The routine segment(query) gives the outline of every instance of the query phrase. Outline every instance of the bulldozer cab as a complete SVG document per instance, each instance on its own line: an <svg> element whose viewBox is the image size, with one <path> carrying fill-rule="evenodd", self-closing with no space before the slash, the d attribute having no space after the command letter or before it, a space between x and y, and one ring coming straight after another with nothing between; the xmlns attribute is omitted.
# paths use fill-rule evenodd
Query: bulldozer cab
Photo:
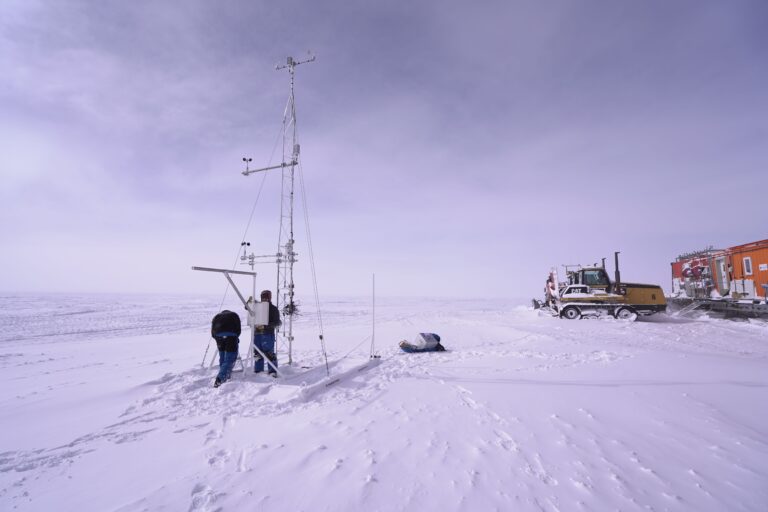
<svg viewBox="0 0 768 512"><path fill-rule="evenodd" d="M611 282L605 269L601 267L588 267L569 272L569 284L578 285L586 285L593 289L600 290L610 293L611 291Z"/></svg>

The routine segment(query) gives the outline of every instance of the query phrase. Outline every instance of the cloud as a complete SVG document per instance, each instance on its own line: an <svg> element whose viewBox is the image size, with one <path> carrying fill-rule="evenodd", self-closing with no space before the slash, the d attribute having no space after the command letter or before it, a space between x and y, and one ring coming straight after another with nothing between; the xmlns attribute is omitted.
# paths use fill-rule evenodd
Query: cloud
<svg viewBox="0 0 768 512"><path fill-rule="evenodd" d="M598 259L620 249L635 276L665 283L670 259L690 245L731 244L765 237L762 201L744 185L759 180L768 159L764 141L768 126L758 107L767 100L765 9L760 2L712 3L495 2L471 6L456 2L314 3L295 0L275 6L265 2L186 2L183 9L166 3L4 2L0 8L0 111L1 200L3 264L18 271L1 285L6 289L49 287L89 289L194 289L185 271L190 259L231 263L258 197L248 237L260 252L275 251L281 182L279 173L242 177L242 156L253 157L252 168L279 162L283 148L279 135L288 92L288 74L273 67L312 48L319 59L298 69L296 89L302 162L317 258L330 291L366 292L370 271L382 271L382 292L496 295L541 287L540 278L552 264ZM40 277L37 256L56 244L55 271ZM305 245L301 199L297 195L297 241ZM728 215L712 214L737 206L742 223L736 227ZM296 268L305 284L307 269Z"/></svg>

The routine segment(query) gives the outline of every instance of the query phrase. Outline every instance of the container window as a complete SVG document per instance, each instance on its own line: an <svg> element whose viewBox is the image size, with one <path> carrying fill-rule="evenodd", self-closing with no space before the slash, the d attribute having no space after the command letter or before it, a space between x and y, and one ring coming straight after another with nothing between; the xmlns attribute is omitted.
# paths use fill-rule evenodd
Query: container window
<svg viewBox="0 0 768 512"><path fill-rule="evenodd" d="M751 257L745 257L743 258L744 268L744 274L747 275L752 275L753 273Z"/></svg>

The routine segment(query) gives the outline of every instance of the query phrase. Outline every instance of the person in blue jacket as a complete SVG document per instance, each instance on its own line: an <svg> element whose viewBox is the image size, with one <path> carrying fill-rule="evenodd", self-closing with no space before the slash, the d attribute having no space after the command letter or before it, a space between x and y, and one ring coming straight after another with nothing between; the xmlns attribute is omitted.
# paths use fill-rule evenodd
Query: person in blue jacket
<svg viewBox="0 0 768 512"><path fill-rule="evenodd" d="M241 322L238 314L228 310L223 310L212 319L211 334L216 341L219 352L219 372L214 382L214 387L218 387L224 382L230 379L232 370L239 353L239 336L241 333Z"/></svg>
<svg viewBox="0 0 768 512"><path fill-rule="evenodd" d="M257 326L255 330L253 343L269 360L273 364L268 366L268 373L276 378L277 357L275 351L275 329L281 325L281 321L279 311L277 307L271 303L271 299L272 295L270 290L263 290L260 296L262 302L269 302L269 307L268 324L263 326ZM255 350L254 355L255 360L254 365L254 373L259 373L263 371L265 363L263 358L259 352Z"/></svg>

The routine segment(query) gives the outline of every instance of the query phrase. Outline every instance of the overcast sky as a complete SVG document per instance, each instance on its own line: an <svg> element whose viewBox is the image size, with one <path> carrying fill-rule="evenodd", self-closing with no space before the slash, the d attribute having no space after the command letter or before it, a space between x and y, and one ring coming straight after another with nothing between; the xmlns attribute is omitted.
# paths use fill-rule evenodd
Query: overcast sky
<svg viewBox="0 0 768 512"><path fill-rule="evenodd" d="M551 265L596 262L621 250L623 279L669 285L670 262L680 253L708 246L724 247L768 238L768 6L765 1L370 1L61 1L3 0L0 9L0 292L220 292L224 279L190 271L192 265L231 267L264 175L241 176L243 155L260 167L279 161L273 152L288 94L288 73L273 69L289 55L302 59L310 49L318 59L297 69L297 108L304 180L321 295L368 294L373 272L381 295L496 297L539 296ZM259 255L276 252L281 175L268 173L247 238ZM297 209L297 292L311 292L302 208ZM261 265L261 286L273 286L274 268Z"/></svg>

